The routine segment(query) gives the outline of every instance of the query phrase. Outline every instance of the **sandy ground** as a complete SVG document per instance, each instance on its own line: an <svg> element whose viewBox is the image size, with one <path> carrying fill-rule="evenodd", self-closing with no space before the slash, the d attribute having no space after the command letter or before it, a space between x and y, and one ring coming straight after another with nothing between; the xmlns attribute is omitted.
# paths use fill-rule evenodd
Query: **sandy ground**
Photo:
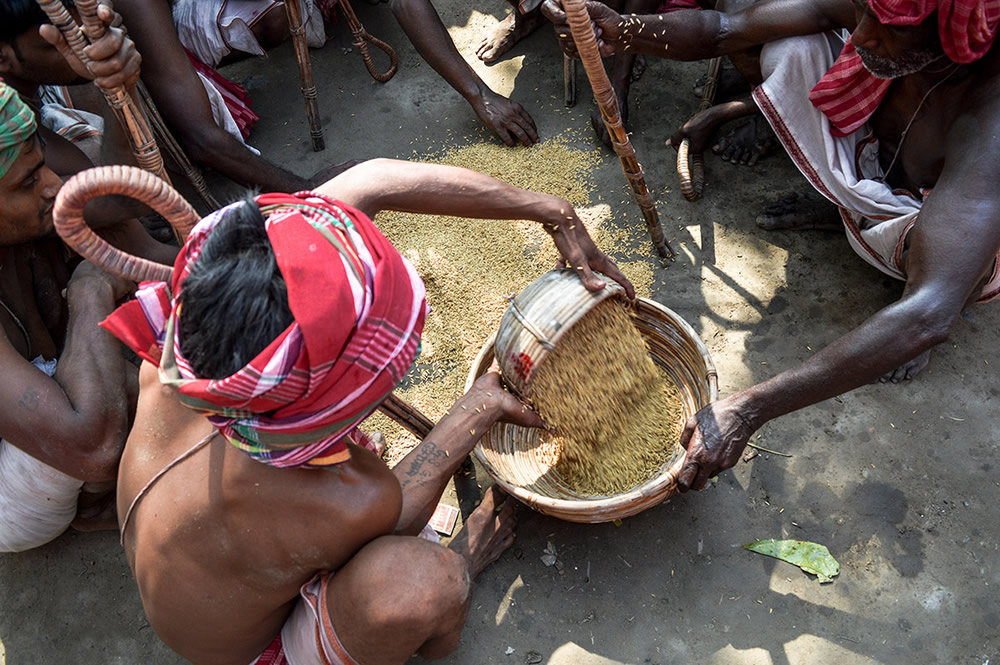
<svg viewBox="0 0 1000 665"><path fill-rule="evenodd" d="M704 663L774 665L930 662L980 665L1000 660L1000 528L994 508L998 495L997 358L991 336L1000 324L1000 307L993 304L968 312L919 378L906 384L868 386L767 424L756 443L793 456L763 455L724 474L704 492L672 499L619 525L573 525L523 510L516 546L478 579L461 646L445 663L584 665ZM769 200L807 185L785 156L773 156L753 170L707 159L707 197L695 205L682 200L673 177L674 154L662 142L698 105L689 89L704 65L653 62L633 90L632 136L666 228L683 255L672 265L650 257L656 272L655 297L689 320L711 349L724 395L792 367L898 297L902 286L867 267L849 248L842 234L762 232L751 221ZM226 72L249 85L262 118L251 139L273 160L306 176L329 162L380 156L402 156L489 138L469 108L414 52L384 5L357 4L367 29L397 47L401 71L384 86L369 78L343 24L314 59L328 149L312 154L290 48L281 47L267 60L240 63ZM147 623L115 533L68 534L38 551L0 557L0 664L175 663L182 661L161 644ZM579 104L571 110L562 105L562 56L546 26L493 66L473 65L490 84L526 106L544 138L588 125L590 94L581 70ZM842 564L841 576L826 586L788 564L747 552L740 545L761 538L796 538L825 543ZM479 36L506 11L498 1L474 10L449 0L438 6L464 56L472 61ZM624 179L610 155L593 176L611 201L626 198ZM614 211L619 219L643 223L631 202ZM549 542L557 549L561 570L539 560Z"/></svg>

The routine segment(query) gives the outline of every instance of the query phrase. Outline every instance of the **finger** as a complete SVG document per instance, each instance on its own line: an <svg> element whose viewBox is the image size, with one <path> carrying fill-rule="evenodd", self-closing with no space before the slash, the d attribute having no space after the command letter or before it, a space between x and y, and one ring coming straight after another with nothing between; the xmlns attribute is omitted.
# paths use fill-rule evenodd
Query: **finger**
<svg viewBox="0 0 1000 665"><path fill-rule="evenodd" d="M606 287L606 282L598 277L587 263L585 262L576 268L587 290L594 292L600 291Z"/></svg>
<svg viewBox="0 0 1000 665"><path fill-rule="evenodd" d="M690 488L696 491L699 491L703 489L714 474L708 467L699 467L698 473L691 485Z"/></svg>
<svg viewBox="0 0 1000 665"><path fill-rule="evenodd" d="M538 142L539 138L534 120L523 108L519 108L520 118L520 123L532 145Z"/></svg>
<svg viewBox="0 0 1000 665"><path fill-rule="evenodd" d="M625 289L627 297L630 301L635 299L635 290L633 285L624 275L613 261L605 257L606 263L601 271Z"/></svg>
<svg viewBox="0 0 1000 665"><path fill-rule="evenodd" d="M695 418L691 417L687 421L681 434L679 442L682 447L686 449L690 449L689 444L697 427L697 422Z"/></svg>
<svg viewBox="0 0 1000 665"><path fill-rule="evenodd" d="M510 423L527 427L543 429L550 429L538 413L526 405L521 404L519 408L515 408L513 412L504 420Z"/></svg>
<svg viewBox="0 0 1000 665"><path fill-rule="evenodd" d="M519 123L517 118L514 118L506 128L509 133L515 137L517 142L525 146L529 146L532 145L525 131Z"/></svg>
<svg viewBox="0 0 1000 665"><path fill-rule="evenodd" d="M696 480L700 467L696 461L691 460L685 462L677 478L678 490L683 493L691 489L693 484Z"/></svg>
<svg viewBox="0 0 1000 665"><path fill-rule="evenodd" d="M561 7L556 0L546 0L542 5L542 14L557 26L563 26L567 23L565 14Z"/></svg>
<svg viewBox="0 0 1000 665"><path fill-rule="evenodd" d="M561 258L556 262L555 267L557 269L563 269L566 267L566 263L565 259Z"/></svg>

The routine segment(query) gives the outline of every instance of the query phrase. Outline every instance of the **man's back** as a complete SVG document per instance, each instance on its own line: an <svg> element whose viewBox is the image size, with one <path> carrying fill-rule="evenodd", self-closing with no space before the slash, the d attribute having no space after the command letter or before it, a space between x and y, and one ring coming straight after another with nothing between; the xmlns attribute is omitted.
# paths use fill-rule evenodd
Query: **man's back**
<svg viewBox="0 0 1000 665"><path fill-rule="evenodd" d="M280 630L302 585L320 570L337 570L366 543L393 530L400 512L399 483L376 456L352 446L352 460L333 470L278 469L256 462L217 435L154 481L129 514L124 543L151 625L166 643L194 663L250 663ZM140 375L140 396L136 423L121 462L118 497L120 519L124 519L135 497L166 466L216 431L205 418L179 403L169 390L161 388L155 367L145 363Z"/></svg>

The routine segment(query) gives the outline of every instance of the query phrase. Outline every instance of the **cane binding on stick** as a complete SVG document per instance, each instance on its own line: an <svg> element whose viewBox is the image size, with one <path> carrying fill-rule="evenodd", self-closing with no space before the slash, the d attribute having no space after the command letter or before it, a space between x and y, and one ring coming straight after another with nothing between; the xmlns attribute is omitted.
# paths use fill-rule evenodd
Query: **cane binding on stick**
<svg viewBox="0 0 1000 665"><path fill-rule="evenodd" d="M183 242L201 218L181 195L168 184L142 169L124 165L115 165L90 169L74 175L59 191L53 208L53 221L57 232L67 244L85 258L104 270L136 282L147 281L171 281L173 267L130 255L106 242L89 227L83 217L84 207L93 199L107 195L123 195L139 200L158 212L169 222L178 236ZM419 437L425 438L435 424L420 411L397 396L391 394L379 408L388 416Z"/></svg>
<svg viewBox="0 0 1000 665"><path fill-rule="evenodd" d="M686 137L678 147L677 168L680 189L685 198L689 201L696 201L700 199L703 193L704 185L704 170L703 159L700 153L693 155L689 154L690 142ZM699 107L699 113L711 107L714 101L720 75L722 58L718 57L710 60L702 97Z"/></svg>
<svg viewBox="0 0 1000 665"><path fill-rule="evenodd" d="M132 151L139 165L169 183L170 179L164 167L163 161L149 125L145 117L125 88L119 86L110 90L102 89L102 93L125 129ZM85 25L82 31L59 0L37 0L38 4L46 13L51 21L62 33L67 43L84 65L88 65L89 59L84 52L84 48L91 42L98 40L104 35L106 28L97 16L97 0L77 0L75 4Z"/></svg>
<svg viewBox="0 0 1000 665"><path fill-rule="evenodd" d="M604 68L598 49L588 12L581 0L563 0L562 4L578 51L615 151L621 160L622 167L645 219L654 246L661 256L675 257L675 252L665 238L659 222L657 211L647 188L643 173L621 120L618 101Z"/></svg>
<svg viewBox="0 0 1000 665"><path fill-rule="evenodd" d="M298 64L301 82L301 90L305 103L313 152L325 151L325 143L318 106L317 94L304 26L298 0L287 0L284 5Z"/></svg>

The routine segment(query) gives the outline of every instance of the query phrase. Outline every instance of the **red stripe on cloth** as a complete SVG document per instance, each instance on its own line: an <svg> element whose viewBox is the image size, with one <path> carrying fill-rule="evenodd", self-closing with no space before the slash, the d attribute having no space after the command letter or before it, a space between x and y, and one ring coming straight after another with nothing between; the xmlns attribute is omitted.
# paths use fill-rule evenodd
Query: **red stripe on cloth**
<svg viewBox="0 0 1000 665"><path fill-rule="evenodd" d="M261 117L250 108L252 101L245 87L222 76L219 72L202 61L190 51L184 48L195 70L204 75L221 94L226 105L237 125L244 140L248 139L252 127Z"/></svg>

